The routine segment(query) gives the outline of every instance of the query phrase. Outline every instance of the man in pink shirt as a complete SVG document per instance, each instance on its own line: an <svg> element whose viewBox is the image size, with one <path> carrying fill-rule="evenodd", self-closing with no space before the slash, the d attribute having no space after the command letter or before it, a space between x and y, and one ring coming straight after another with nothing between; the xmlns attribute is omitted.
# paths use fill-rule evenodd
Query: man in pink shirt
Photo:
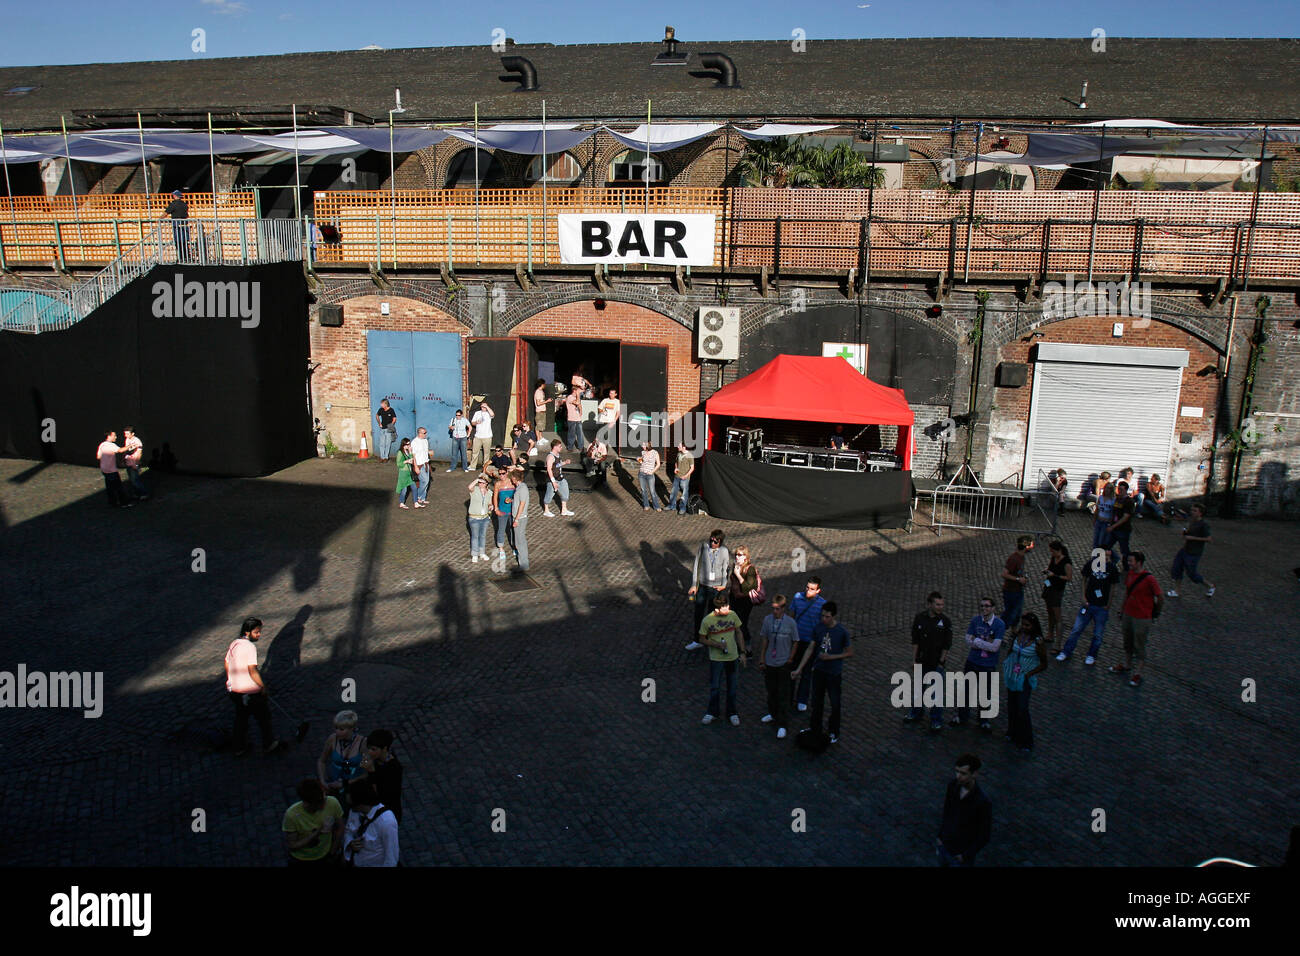
<svg viewBox="0 0 1300 956"><path fill-rule="evenodd" d="M116 456L124 450L116 444L117 436L115 431L110 430L98 447L96 453L111 507L129 507L133 504L128 498L122 486L116 462Z"/></svg>
<svg viewBox="0 0 1300 956"><path fill-rule="evenodd" d="M248 750L247 727L250 714L257 719L261 731L263 755L268 755L280 748L280 741L273 739L267 688L258 670L256 644L261 635L262 620L249 616L242 624L240 637L229 645L225 659L228 695L235 709L234 738L235 756L242 756Z"/></svg>

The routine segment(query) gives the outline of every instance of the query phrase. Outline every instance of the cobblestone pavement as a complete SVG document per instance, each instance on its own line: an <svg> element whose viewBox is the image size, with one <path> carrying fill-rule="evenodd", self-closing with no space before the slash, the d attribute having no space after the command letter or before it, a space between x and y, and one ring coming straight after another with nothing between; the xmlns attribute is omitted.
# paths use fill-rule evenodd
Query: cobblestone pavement
<svg viewBox="0 0 1300 956"><path fill-rule="evenodd" d="M994 731L908 726L890 703L890 674L910 667L907 627L932 587L943 591L961 633L981 593L994 593L1013 535L987 532L851 532L762 526L641 511L629 481L572 497L577 517L529 522L535 590L502 593L489 566L470 563L463 516L467 475L436 473L427 511L398 511L389 464L311 460L260 481L163 476L152 500L126 511L108 509L97 469L0 460L0 587L5 597L0 670L104 671L106 708L96 721L65 710L0 710L0 746L20 772L0 775L3 804L29 808L6 836L6 861L18 865L281 864L279 821L299 775L312 770L346 677L355 679L363 730L391 727L407 771L402 855L408 864L927 864L953 759L967 749L980 754L996 820L985 864L1188 865L1218 854L1261 864L1280 863L1300 797L1295 592L1300 536L1294 524L1211 519L1215 538L1201 569L1219 586L1213 599L1187 587L1153 629L1147 686L1135 690L1104 669L1119 657L1119 626L1112 620L1098 668L1052 662L1032 700L1037 752L1021 758L1003 738L1004 712ZM765 708L757 670L741 673L740 726L700 724L708 696L703 652L688 652L690 556L715 522L750 547L772 593L796 591L808 574L820 574L856 644L845 670L845 724L841 741L820 758L803 753L757 720ZM313 722L308 740L282 756L236 758L219 746L230 719L221 676L224 651L248 613L266 620L260 651L270 686L293 720L274 710L278 735L289 738L299 716ZM1143 523L1134 536L1164 587L1178 529ZM1072 513L1060 528L1078 563L1090 540L1089 520ZM1242 702L1243 679L1257 681L1257 702ZM1032 574L1047 563L1043 544L1028 560ZM791 829L795 809L806 811L806 833ZM206 832L192 832L195 809L206 811ZM795 549L804 551L807 573L792 572ZM1094 810L1105 810L1105 833L1093 833ZM644 679L654 680L655 702L642 701ZM496 809L505 811L505 833L490 827ZM192 570L201 547L207 570ZM1042 612L1035 588L1027 607Z"/></svg>

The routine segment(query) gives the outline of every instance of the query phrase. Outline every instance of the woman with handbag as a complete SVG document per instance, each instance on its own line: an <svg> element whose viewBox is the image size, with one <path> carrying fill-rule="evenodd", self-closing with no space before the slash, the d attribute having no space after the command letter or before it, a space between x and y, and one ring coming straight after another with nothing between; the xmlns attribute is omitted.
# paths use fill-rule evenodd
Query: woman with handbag
<svg viewBox="0 0 1300 956"><path fill-rule="evenodd" d="M400 509L409 510L408 506L405 502L408 495L414 496L417 479L413 463L413 454L410 447L411 443L410 438L403 438L401 442L397 456L397 481L396 490Z"/></svg>
<svg viewBox="0 0 1300 956"><path fill-rule="evenodd" d="M752 656L752 641L749 626L749 619L754 606L763 604L766 599L765 588L755 566L751 563L748 547L742 545L737 547L734 553L735 561L728 583L728 591L731 609L740 619L746 648L748 648L747 656Z"/></svg>

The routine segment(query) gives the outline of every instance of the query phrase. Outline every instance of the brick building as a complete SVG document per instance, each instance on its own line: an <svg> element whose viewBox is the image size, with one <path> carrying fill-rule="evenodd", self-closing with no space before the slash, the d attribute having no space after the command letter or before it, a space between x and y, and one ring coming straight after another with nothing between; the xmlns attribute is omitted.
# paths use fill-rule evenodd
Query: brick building
<svg viewBox="0 0 1300 956"><path fill-rule="evenodd" d="M561 378L582 361L597 364L634 410L686 414L715 390L781 352L819 354L829 342L864 345L870 378L905 389L922 427L950 416L966 422L946 448L921 437L914 470L950 472L966 453L984 480L1033 484L1064 429L1088 441L1099 419L1160 413L1142 448L1100 442L1092 470L1162 471L1177 497L1224 490L1235 475L1229 436L1242 434L1247 401L1259 437L1238 465L1238 505L1254 513L1300 512L1297 442L1287 436L1300 411L1287 383L1300 366L1293 266L1256 238L1256 220L1300 227L1300 211L1284 193L1300 167L1294 142L1267 142L1262 169L1238 147L1167 136L1064 170L1004 163L973 168L970 154L1017 157L1035 133L1105 119L1216 126L1296 123L1295 40L1111 40L1103 52L1090 40L866 40L681 44L687 65L654 65L663 44L511 45L535 69L540 89L518 93L500 82L501 52L483 48L370 51L162 63L0 69L0 89L32 88L4 100L0 113L6 132L123 125L202 127L209 111L217 125L284 129L294 100L302 125L386 125L400 86L404 126L469 122L538 123L543 104L553 124L620 127L644 121L649 99L655 123L815 123L826 145L845 143L885 171L885 186L873 191L741 189L740 161L751 143L728 126L686 145L647 156L603 130L564 152L544 157L476 147L454 138L392 159L378 153L323 159L299 170L305 212L364 193L371 221L393 188L431 224L453 203L444 194L497 190L499 207L537 213L510 260L452 245L450 218L442 245L398 247L398 229L351 220L343 242L365 246L358 258L317 256L312 277L313 409L341 447L352 451L373 426L379 342L413 369L438 367L439 385L411 382L430 422L475 394L493 394L501 433L527 409L538 366ZM714 267L682 272L657 267L577 268L547 258L554 204L582 189L599 191L608 208L638 211L645 173L666 201L711 203L729 245ZM158 158L147 164L152 189L250 190L262 215L294 215L292 161L262 164L231 156ZM146 188L142 168L54 160L14 168L13 195L131 196ZM1152 283L1150 320L1044 311L1043 284L1086 272L1098 281ZM700 357L696 325L702 307L739 308L740 358L720 365ZM1053 405L1069 382L1069 365L1091 382L1114 378L1118 408L1096 398L1069 418ZM1165 202L1166 190L1212 184L1223 201ZM1160 242L1210 242L1231 252L1209 253L1156 252ZM726 56L740 82L729 87L726 67L699 69L714 48ZM18 264L24 285L49 285L48 272ZM1052 218L1094 221L1061 239ZM1135 224L1122 234L1096 226L1122 217ZM1071 193L1059 208L1038 201L1044 193ZM1015 217L1042 233L1020 242ZM1126 207L1111 188L1140 187ZM1254 209L1248 194L1258 183L1269 195ZM1164 451L1155 435L1168 422Z"/></svg>

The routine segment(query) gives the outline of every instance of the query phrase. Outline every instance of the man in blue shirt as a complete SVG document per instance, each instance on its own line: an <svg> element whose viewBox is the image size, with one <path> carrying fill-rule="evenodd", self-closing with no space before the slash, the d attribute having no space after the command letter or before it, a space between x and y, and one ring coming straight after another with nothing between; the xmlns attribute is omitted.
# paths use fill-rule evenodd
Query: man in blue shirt
<svg viewBox="0 0 1300 956"><path fill-rule="evenodd" d="M980 613L972 618L965 636L966 643L970 649L963 673L976 673L977 679L980 672L992 673L997 670L1001 644L1006 628L1005 623L994 614L994 604L989 597L980 598ZM969 710L968 703L957 708L957 713L950 723L954 726L965 725ZM992 729L990 721L983 718L980 723L981 729L988 731Z"/></svg>
<svg viewBox="0 0 1300 956"><path fill-rule="evenodd" d="M813 632L820 620L820 612L826 600L821 593L821 579L815 575L807 579L805 590L796 594L791 601L790 610L798 631L793 660L801 660L807 653L813 639ZM801 712L806 711L811 684L811 677L806 674L801 681L796 672L792 672L792 701L797 701L797 709Z"/></svg>
<svg viewBox="0 0 1300 956"><path fill-rule="evenodd" d="M813 656L811 687L813 706L811 725L819 735L823 730L823 711L824 695L829 695L831 711L827 727L831 744L838 742L841 720L842 680L842 662L854 654L847 631L837 623L837 606L835 602L825 602L820 611L820 621L814 629L810 643L792 676L798 677Z"/></svg>

